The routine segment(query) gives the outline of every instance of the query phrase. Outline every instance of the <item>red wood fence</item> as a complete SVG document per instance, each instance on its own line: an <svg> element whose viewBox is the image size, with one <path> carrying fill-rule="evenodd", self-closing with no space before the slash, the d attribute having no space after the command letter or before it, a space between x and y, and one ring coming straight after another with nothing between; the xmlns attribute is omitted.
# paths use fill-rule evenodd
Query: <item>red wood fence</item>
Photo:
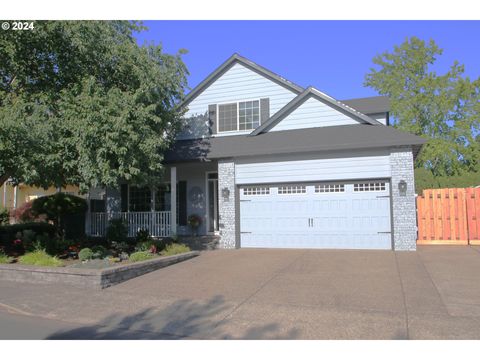
<svg viewBox="0 0 480 360"><path fill-rule="evenodd" d="M424 190L422 195L417 196L417 212L418 234L417 244L465 245L470 244L475 245L480 245L480 188L454 188L452 189L432 189Z"/></svg>

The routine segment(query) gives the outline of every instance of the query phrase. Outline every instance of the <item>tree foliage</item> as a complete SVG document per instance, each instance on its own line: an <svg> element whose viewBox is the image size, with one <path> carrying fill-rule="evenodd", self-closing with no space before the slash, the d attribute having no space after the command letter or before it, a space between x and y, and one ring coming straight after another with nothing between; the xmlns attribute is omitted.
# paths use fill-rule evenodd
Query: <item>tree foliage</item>
<svg viewBox="0 0 480 360"><path fill-rule="evenodd" d="M464 66L456 62L441 76L431 69L438 57L443 52L432 39L428 43L413 36L389 52L376 56L373 61L377 68L372 68L366 76L365 85L371 87L383 95L389 96L391 100L391 112L395 120L394 125L398 128L426 138L428 141L417 158L416 167L428 169L433 176L450 177L460 176L467 173L480 171L479 115L480 111L480 78L473 81L464 76Z"/></svg>
<svg viewBox="0 0 480 360"><path fill-rule="evenodd" d="M415 169L415 190L417 194L421 194L424 189L453 188L461 188L472 187L480 185L480 172L470 172L464 173L460 175L448 176L434 176L430 170L429 170L422 167Z"/></svg>
<svg viewBox="0 0 480 360"><path fill-rule="evenodd" d="M38 21L33 31L0 31L0 182L12 176L16 181L43 187L71 184L79 185L84 190L97 185L116 186L121 179L140 184L155 183L163 170L162 163L164 150L168 148L180 124L181 113L177 106L183 97L188 73L181 57L183 50L175 55L165 54L160 46L150 45L138 46L133 36L134 31L145 31L139 23L123 21Z"/></svg>

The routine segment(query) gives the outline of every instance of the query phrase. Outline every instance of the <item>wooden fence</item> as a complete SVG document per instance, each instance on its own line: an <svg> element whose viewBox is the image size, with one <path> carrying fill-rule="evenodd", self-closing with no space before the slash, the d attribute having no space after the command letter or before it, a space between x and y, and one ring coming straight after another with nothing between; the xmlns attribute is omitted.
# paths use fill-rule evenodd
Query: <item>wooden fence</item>
<svg viewBox="0 0 480 360"><path fill-rule="evenodd" d="M417 215L418 235L417 244L465 245L469 244L476 245L480 245L480 188L454 188L452 189L432 189L424 190L422 195L417 196Z"/></svg>

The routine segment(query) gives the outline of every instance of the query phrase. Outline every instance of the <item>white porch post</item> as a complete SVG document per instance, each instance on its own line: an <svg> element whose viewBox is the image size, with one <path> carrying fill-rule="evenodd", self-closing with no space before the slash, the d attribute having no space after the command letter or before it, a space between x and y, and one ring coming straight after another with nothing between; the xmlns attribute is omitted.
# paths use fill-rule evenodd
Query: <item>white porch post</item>
<svg viewBox="0 0 480 360"><path fill-rule="evenodd" d="M177 234L176 219L176 197L177 175L176 167L172 166L170 169L170 178L171 200L171 216L170 220L171 224L171 232L172 236Z"/></svg>
<svg viewBox="0 0 480 360"><path fill-rule="evenodd" d="M15 185L14 188L14 193L13 198L14 196L13 203L13 208L15 209L17 208L18 200L18 185Z"/></svg>
<svg viewBox="0 0 480 360"><path fill-rule="evenodd" d="M90 187L89 190L87 194L86 195L85 199L87 202L87 209L85 223L85 233L86 235L90 235L91 231L91 215L90 196Z"/></svg>

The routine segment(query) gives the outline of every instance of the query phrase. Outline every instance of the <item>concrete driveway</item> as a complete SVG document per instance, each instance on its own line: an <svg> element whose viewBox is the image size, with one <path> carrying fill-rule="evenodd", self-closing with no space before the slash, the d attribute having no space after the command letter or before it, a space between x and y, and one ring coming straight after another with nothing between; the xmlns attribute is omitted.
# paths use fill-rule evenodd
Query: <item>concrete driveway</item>
<svg viewBox="0 0 480 360"><path fill-rule="evenodd" d="M419 247L417 252L320 250L260 250L248 249L204 252L197 258L165 268L102 291L94 291L56 286L41 286L0 282L0 309L56 320L70 321L68 328L53 331L45 338L132 338L161 339L184 338L217 339L393 339L480 339L480 249L472 247L437 247ZM71 322L79 325L72 328Z"/></svg>

